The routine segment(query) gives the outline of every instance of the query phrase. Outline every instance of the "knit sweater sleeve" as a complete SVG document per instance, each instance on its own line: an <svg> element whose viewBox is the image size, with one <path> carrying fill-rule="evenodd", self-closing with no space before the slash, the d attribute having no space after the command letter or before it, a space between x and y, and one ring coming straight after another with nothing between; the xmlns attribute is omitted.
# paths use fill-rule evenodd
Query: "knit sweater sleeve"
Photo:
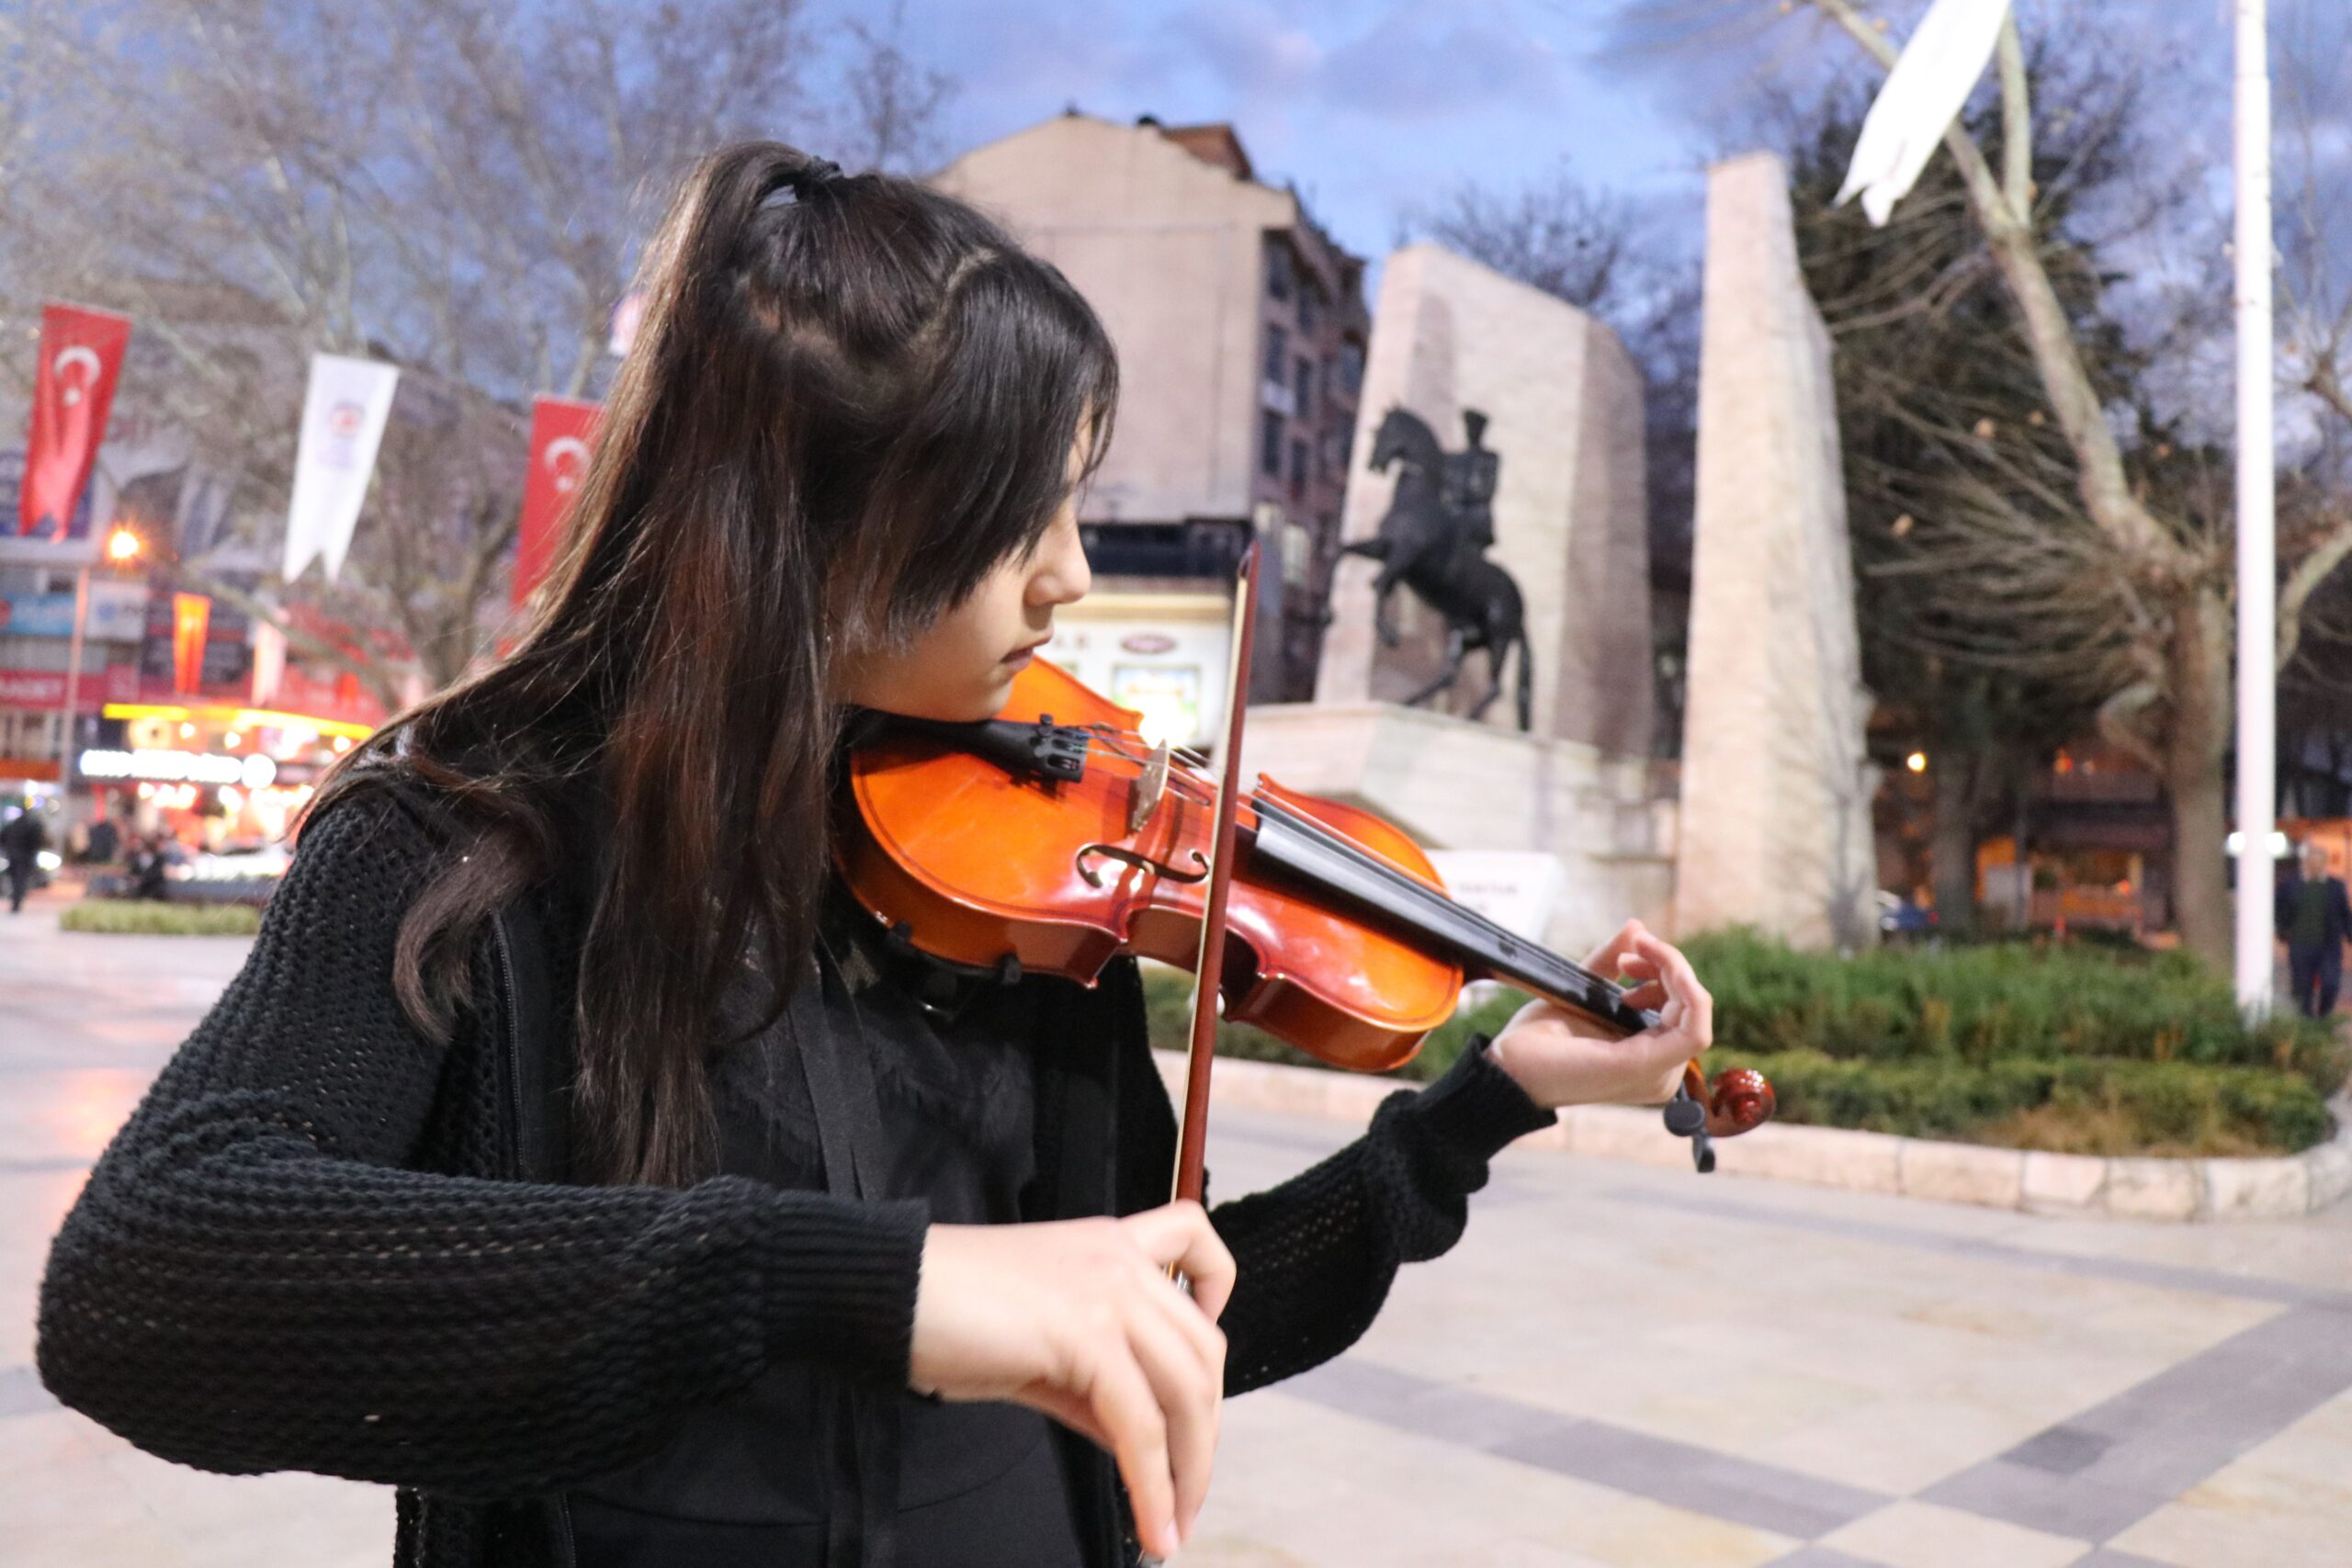
<svg viewBox="0 0 2352 1568"><path fill-rule="evenodd" d="M1539 1106L1487 1055L1485 1036L1474 1036L1453 1066L1429 1087L1392 1094L1379 1105L1366 1133L1321 1162L1273 1188L1212 1207L1210 1220L1237 1260L1237 1286L1219 1324L1227 1338L1227 1392L1235 1394L1298 1374L1347 1350L1374 1321L1400 1264L1440 1257L1458 1241L1467 1221L1467 1196L1486 1186L1491 1158L1515 1138L1556 1122L1556 1113ZM1144 1072L1124 1075L1129 1103L1122 1136L1166 1126L1142 1166L1164 1183L1167 1163L1155 1145L1173 1146L1172 1112L1156 1073ZM1143 1207L1135 1191L1122 1208Z"/></svg>
<svg viewBox="0 0 2352 1568"><path fill-rule="evenodd" d="M53 1243L41 1289L37 1358L43 1381L57 1396L154 1454L210 1470L244 1473L292 1468L468 1496L519 1495L563 1486L651 1451L687 1411L745 1386L775 1359L817 1360L903 1386L925 1218L921 1204L862 1205L722 1177L684 1189L537 1185L404 1169L430 1119L447 1117L464 1094L444 1052L410 1026L390 985L397 923L438 846L402 806L364 795L322 816L307 833L243 968L112 1140Z"/></svg>

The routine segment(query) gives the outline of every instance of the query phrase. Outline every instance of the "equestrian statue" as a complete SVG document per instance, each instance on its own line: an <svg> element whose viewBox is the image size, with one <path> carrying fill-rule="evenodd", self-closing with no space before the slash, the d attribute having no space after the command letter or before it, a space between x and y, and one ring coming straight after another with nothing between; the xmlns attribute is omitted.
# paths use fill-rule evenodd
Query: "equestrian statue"
<svg viewBox="0 0 2352 1568"><path fill-rule="evenodd" d="M1484 558L1494 540L1492 504L1498 479L1499 455L1481 445L1487 418L1475 409L1463 414L1468 446L1460 452L1446 454L1428 423L1400 406L1389 409L1376 433L1368 466L1374 473L1398 468L1393 498L1374 536L1345 545L1341 553L1363 555L1381 563L1375 584L1374 626L1383 643L1393 648L1401 640L1390 613L1389 595L1400 582L1444 618L1448 629L1445 662L1439 677L1408 699L1407 705L1419 705L1456 686L1467 651L1483 649L1487 657L1489 688L1468 715L1480 719L1502 691L1501 671L1506 656L1517 649L1514 692L1518 727L1532 729L1532 666L1525 637L1523 595L1506 569Z"/></svg>

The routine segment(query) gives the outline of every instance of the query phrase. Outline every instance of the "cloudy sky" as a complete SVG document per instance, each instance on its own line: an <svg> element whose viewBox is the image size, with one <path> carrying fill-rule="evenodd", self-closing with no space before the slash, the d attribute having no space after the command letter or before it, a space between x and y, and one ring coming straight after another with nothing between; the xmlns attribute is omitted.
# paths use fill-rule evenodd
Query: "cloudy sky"
<svg viewBox="0 0 2352 1568"><path fill-rule="evenodd" d="M1655 202L1667 233L1697 249L1701 167L1725 144L1760 82L1794 73L1856 68L1853 50L1804 12L1782 20L1773 0L907 0L910 47L962 79L949 129L959 148L1012 130L1071 106L1114 119L1149 111L1172 123L1220 119L1235 122L1265 177L1295 181L1343 243L1373 257L1387 250L1413 201L1468 178L1515 186L1568 157L1583 176ZM2183 117L2200 141L2211 137L2228 104L2228 0L2104 0L2182 83ZM2273 0L2284 33L2304 8L2346 6L2347 0ZM2102 0L2028 0L2030 12L2062 14ZM1900 32L1925 0L1892 0ZM2226 170L2226 140L2211 146Z"/></svg>
<svg viewBox="0 0 2352 1568"><path fill-rule="evenodd" d="M910 42L963 79L953 118L956 142L966 145L1017 129L1071 106L1116 120L1151 111L1170 123L1223 119L1236 124L1263 177L1295 181L1343 244L1375 256L1389 247L1399 215L1416 198L1471 176L1514 184L1566 155L1600 179L1640 189L1692 188L1702 141L1650 79L1632 77L1597 57L1609 45L1612 0L1029 0L1016 9L994 0L910 0Z"/></svg>

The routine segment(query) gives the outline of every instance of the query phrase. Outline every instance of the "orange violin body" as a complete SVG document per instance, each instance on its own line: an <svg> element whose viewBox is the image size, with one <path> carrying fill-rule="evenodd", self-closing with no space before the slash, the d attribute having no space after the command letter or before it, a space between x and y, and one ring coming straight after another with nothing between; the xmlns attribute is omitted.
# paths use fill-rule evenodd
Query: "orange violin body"
<svg viewBox="0 0 2352 1568"><path fill-rule="evenodd" d="M1193 969L1204 916L1216 803L1213 788L1194 771L1136 739L1141 716L1115 705L1040 660L1023 670L1001 719L1090 729L1082 776L1072 780L1014 773L930 734L893 728L857 749L849 788L858 821L836 838L843 877L862 903L927 954L967 966L1049 973L1088 984L1122 951ZM1226 916L1223 1017L1256 1025L1336 1066L1386 1071L1409 1059L1424 1035L1453 1014L1465 974L1462 964L1335 907L1314 891L1264 876L1245 850L1234 874ZM1311 820L1442 897L1443 886L1417 843L1373 813L1263 782L1237 806L1242 840L1255 839L1261 810L1278 807Z"/></svg>

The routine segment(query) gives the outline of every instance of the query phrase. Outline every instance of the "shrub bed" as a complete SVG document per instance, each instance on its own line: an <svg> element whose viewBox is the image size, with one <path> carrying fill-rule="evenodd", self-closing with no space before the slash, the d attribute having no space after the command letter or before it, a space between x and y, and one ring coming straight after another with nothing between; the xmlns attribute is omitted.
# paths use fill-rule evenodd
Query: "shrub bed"
<svg viewBox="0 0 2352 1568"><path fill-rule="evenodd" d="M2230 987L2187 955L2106 948L1992 946L1950 949L1883 948L1849 960L1797 952L1750 931L1705 933L1686 947L1716 1000L1716 1043L1709 1066L1754 1066L1773 1078L1784 1121L2079 1154L2250 1156L2298 1152L2331 1135L2326 1100L2346 1080L2346 1053L2333 1030L2287 1014L2249 1025L2239 1017ZM1506 992L1436 1031L1399 1076L1425 1081L1450 1066L1471 1032L1498 1031L1524 998ZM1191 976L1159 968L1146 976L1156 1043L1182 1047ZM1221 1055L1315 1065L1253 1028L1221 1026Z"/></svg>
<svg viewBox="0 0 2352 1568"><path fill-rule="evenodd" d="M62 911L61 929L71 931L108 934L219 936L251 936L258 931L262 910L248 904L185 904L86 897Z"/></svg>

